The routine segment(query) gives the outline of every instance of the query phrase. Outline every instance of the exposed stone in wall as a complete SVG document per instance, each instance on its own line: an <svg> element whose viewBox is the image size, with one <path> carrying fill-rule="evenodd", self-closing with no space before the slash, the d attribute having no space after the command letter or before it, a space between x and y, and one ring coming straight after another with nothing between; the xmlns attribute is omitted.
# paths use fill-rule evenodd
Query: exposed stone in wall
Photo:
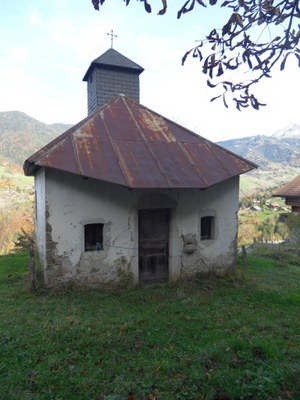
<svg viewBox="0 0 300 400"><path fill-rule="evenodd" d="M55 286L61 282L65 280L69 273L69 268L65 265L67 264L71 265L66 257L61 257L57 256L57 242L53 241L52 236L52 227L49 222L49 218L50 214L47 206L46 207L46 267L44 272L45 284L48 286Z"/></svg>
<svg viewBox="0 0 300 400"><path fill-rule="evenodd" d="M48 269L48 286L55 286L71 282L75 283L77 286L96 287L112 287L116 286L124 288L133 285L134 280L131 268L131 261L122 256L117 259L111 264L107 259L108 251L92 251L82 253L82 256L78 264L74 269L68 261L67 257L55 257L51 259L54 263L50 269Z"/></svg>
<svg viewBox="0 0 300 400"><path fill-rule="evenodd" d="M182 235L183 243L183 252L186 254L190 254L194 253L197 249L197 245L196 234L192 234L188 233L190 234Z"/></svg>
<svg viewBox="0 0 300 400"><path fill-rule="evenodd" d="M134 285L134 276L131 267L131 260L128 260L126 257L122 256L121 257L115 260L114 265L116 267L117 277L117 282L118 286L122 288L126 288L130 287Z"/></svg>
<svg viewBox="0 0 300 400"><path fill-rule="evenodd" d="M133 283L133 279L131 269L131 261L122 255L113 261L113 263L109 261L109 247L104 250L96 251L83 252L77 265L73 266L70 261L67 254L61 255L57 255L57 246L58 242L53 241L52 234L52 227L49 221L50 214L47 206L46 215L46 258L47 266L45 271L46 285L50 287L60 285L69 282L73 282L80 286L113 286L117 285L123 287ZM105 240L110 243L111 227L111 222L105 225Z"/></svg>

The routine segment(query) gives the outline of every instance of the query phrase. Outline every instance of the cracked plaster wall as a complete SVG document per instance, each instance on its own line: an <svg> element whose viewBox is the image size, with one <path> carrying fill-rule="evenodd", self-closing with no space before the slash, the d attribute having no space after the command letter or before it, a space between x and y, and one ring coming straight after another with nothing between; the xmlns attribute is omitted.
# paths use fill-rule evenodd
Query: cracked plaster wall
<svg viewBox="0 0 300 400"><path fill-rule="evenodd" d="M106 284L114 282L118 279L118 270L122 268L133 273L134 281L138 283L138 208L171 208L169 248L169 272L170 280L199 273L207 273L213 270L218 274L235 263L236 251L237 218L238 204L238 176L204 191L194 189L150 190L128 190L118 185L92 180L83 179L79 176L48 169L46 173L45 193L46 197L45 208L47 247L45 258L47 284L52 285L70 279L89 285ZM84 252L84 223L104 223L104 251L92 252ZM213 212L216 219L216 235L215 240L200 241L200 217ZM184 251L183 235L194 234L196 242L196 251L188 255ZM42 238L42 225L38 225L38 239ZM38 249L45 253L41 244ZM40 196L44 193L40 189Z"/></svg>

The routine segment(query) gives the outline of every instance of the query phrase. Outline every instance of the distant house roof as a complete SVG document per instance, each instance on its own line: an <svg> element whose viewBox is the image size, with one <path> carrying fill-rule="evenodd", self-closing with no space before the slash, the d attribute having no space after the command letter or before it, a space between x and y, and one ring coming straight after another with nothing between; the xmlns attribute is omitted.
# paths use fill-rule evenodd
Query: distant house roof
<svg viewBox="0 0 300 400"><path fill-rule="evenodd" d="M292 198L290 197L296 198L300 197L300 175L298 176L289 182L287 183L279 189L272 195L275 197L283 197L288 198L286 197Z"/></svg>
<svg viewBox="0 0 300 400"><path fill-rule="evenodd" d="M95 68L99 67L107 69L114 69L127 70L132 73L141 74L145 69L121 54L114 49L110 48L103 54L94 60L93 60L83 78L83 81L87 81L90 75Z"/></svg>
<svg viewBox="0 0 300 400"><path fill-rule="evenodd" d="M218 183L256 168L255 164L188 130L156 113L125 96L118 96L111 101L98 109L85 119L64 133L26 160L24 164L25 175L34 175L40 167L53 168L88 177L121 185L130 188L195 188L204 189Z"/></svg>

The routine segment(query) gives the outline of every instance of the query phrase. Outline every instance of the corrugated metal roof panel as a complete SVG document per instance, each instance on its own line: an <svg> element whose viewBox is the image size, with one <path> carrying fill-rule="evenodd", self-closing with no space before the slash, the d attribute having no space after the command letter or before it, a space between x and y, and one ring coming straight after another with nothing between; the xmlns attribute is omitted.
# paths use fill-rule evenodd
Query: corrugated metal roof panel
<svg viewBox="0 0 300 400"><path fill-rule="evenodd" d="M146 142L139 142L117 141L116 140L115 145L122 166L123 172L126 177L129 187L136 188L146 188L151 187L164 188L169 187L168 182L150 151Z"/></svg>
<svg viewBox="0 0 300 400"><path fill-rule="evenodd" d="M249 162L242 158L237 156L230 152L225 150L221 147L217 145L211 146L212 151L222 164L224 168L229 174L230 175L234 176L248 171L249 169Z"/></svg>
<svg viewBox="0 0 300 400"><path fill-rule="evenodd" d="M77 174L81 173L78 167L78 164L74 152L72 141L72 137L70 136L65 138L53 146L50 151L45 154L41 159L37 160L36 165L46 167L53 167L62 170ZM61 156L63 152L63 157Z"/></svg>
<svg viewBox="0 0 300 400"><path fill-rule="evenodd" d="M201 176L195 168L193 164L182 149L179 143L151 142L149 145L153 154L155 155L155 158L162 171L167 178L170 187L175 188L185 187L190 188L204 188L206 186Z"/></svg>
<svg viewBox="0 0 300 400"><path fill-rule="evenodd" d="M133 103L130 109L131 114L134 119L138 125L142 137L147 141L171 142L175 142L176 139L165 120L157 114L152 113L148 110L140 107L136 104Z"/></svg>
<svg viewBox="0 0 300 400"><path fill-rule="evenodd" d="M60 169L85 176L126 186L130 188L198 188L202 189L253 169L256 165L195 134L124 96L118 96L112 101L96 110L93 114L53 141L28 159L24 164L25 173L33 175L39 166Z"/></svg>
<svg viewBox="0 0 300 400"><path fill-rule="evenodd" d="M115 156L115 152L111 142L108 140L102 140L98 135L91 138L79 137L74 138L75 146L79 165L83 175L85 176L112 182L126 186L127 184L126 180L125 180L118 160Z"/></svg>
<svg viewBox="0 0 300 400"><path fill-rule="evenodd" d="M143 138L139 130L135 120L132 117L126 107L122 106L122 98L120 98L114 103L112 103L110 107L104 108L102 112L100 113L103 120L106 128L110 137L114 140L133 141L143 141Z"/></svg>
<svg viewBox="0 0 300 400"><path fill-rule="evenodd" d="M214 184L223 180L228 179L228 175L226 170L224 170L224 167L214 155L207 143L203 143L195 144L187 143L182 145L185 150L189 155L196 167L198 172L203 178L207 186Z"/></svg>
<svg viewBox="0 0 300 400"><path fill-rule="evenodd" d="M182 143L201 143L206 140L202 137L193 132L189 131L188 129L184 128L177 124L167 119L165 121L168 127L168 128L172 133L175 139L176 140Z"/></svg>

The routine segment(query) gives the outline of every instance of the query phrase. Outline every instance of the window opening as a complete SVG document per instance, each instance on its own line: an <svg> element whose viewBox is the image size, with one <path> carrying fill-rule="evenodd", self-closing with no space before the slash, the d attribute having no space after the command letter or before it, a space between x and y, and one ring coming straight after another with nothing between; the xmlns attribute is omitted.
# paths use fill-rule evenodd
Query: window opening
<svg viewBox="0 0 300 400"><path fill-rule="evenodd" d="M215 218L212 216L206 216L201 218L201 240L207 240L214 239L214 228Z"/></svg>
<svg viewBox="0 0 300 400"><path fill-rule="evenodd" d="M104 224L98 223L94 224L88 224L84 226L84 237L85 251L96 251L103 250L103 228Z"/></svg>

